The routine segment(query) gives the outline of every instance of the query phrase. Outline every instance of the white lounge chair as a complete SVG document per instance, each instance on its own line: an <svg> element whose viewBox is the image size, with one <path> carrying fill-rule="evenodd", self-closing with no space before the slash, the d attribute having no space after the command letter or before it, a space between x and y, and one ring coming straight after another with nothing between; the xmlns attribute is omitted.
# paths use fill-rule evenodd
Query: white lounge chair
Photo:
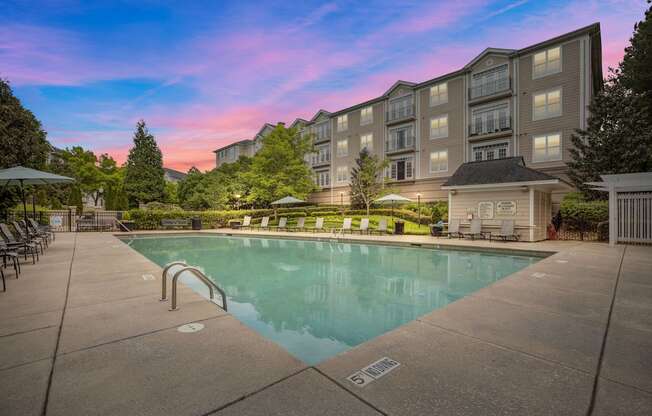
<svg viewBox="0 0 652 416"><path fill-rule="evenodd" d="M305 223L305 217L299 217L297 220L297 224L294 226L292 226L288 227L288 230L291 231L302 231L306 230Z"/></svg>
<svg viewBox="0 0 652 416"><path fill-rule="evenodd" d="M386 218L381 218L379 221L378 225L379 226L374 229L369 229L370 234L374 233L383 234L387 234L388 230L387 225L388 227L388 223Z"/></svg>
<svg viewBox="0 0 652 416"><path fill-rule="evenodd" d="M262 217L261 222L258 226L257 228L260 229L269 229L269 221L270 217L268 216L264 217Z"/></svg>
<svg viewBox="0 0 652 416"><path fill-rule="evenodd" d="M309 230L313 232L320 232L325 231L324 226L324 219L323 217L319 217L317 218L316 219L315 226L311 228L307 228L307 230Z"/></svg>
<svg viewBox="0 0 652 416"><path fill-rule="evenodd" d="M242 223L239 228L242 229L251 228L251 223L252 217L250 216L244 216L243 222Z"/></svg>
<svg viewBox="0 0 652 416"><path fill-rule="evenodd" d="M273 226L269 228L272 229L273 229L277 231L282 231L286 230L287 226L287 217L281 217L277 226Z"/></svg>
<svg viewBox="0 0 652 416"><path fill-rule="evenodd" d="M352 233L352 218L344 218L343 222L342 227L337 229L333 229L334 234L338 233L342 233L343 234L348 231Z"/></svg>
<svg viewBox="0 0 652 416"><path fill-rule="evenodd" d="M510 240L519 241L519 235L515 233L514 228L514 220L502 220L500 232L496 233L490 233L490 239L496 239L504 241Z"/></svg>
<svg viewBox="0 0 652 416"><path fill-rule="evenodd" d="M454 237L462 238L462 234L460 232L460 220L458 219L452 219L449 221L448 228L447 233L446 233L449 238Z"/></svg>
<svg viewBox="0 0 652 416"><path fill-rule="evenodd" d="M472 219L470 225L470 231L467 233L463 233L464 238L465 237L470 237L473 241L476 237L480 238L484 238L484 235L481 230L482 230L482 221L479 219Z"/></svg>
<svg viewBox="0 0 652 416"><path fill-rule="evenodd" d="M360 234L367 233L368 235L369 231L369 219L367 218L362 218L360 221L359 227L357 230L353 230L360 233Z"/></svg>

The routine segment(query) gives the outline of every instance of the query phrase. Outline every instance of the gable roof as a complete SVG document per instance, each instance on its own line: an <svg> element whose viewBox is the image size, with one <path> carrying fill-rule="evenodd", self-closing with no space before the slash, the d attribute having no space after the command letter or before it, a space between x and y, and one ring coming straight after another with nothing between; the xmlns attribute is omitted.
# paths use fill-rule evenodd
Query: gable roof
<svg viewBox="0 0 652 416"><path fill-rule="evenodd" d="M265 123L261 128L256 134L256 136L262 135L265 131L266 129L271 128L269 129L274 129L274 125L273 125L269 123Z"/></svg>
<svg viewBox="0 0 652 416"><path fill-rule="evenodd" d="M489 55L499 55L508 56L518 51L513 49L492 48L488 47L468 63L464 67L464 69L469 69L484 58Z"/></svg>
<svg viewBox="0 0 652 416"><path fill-rule="evenodd" d="M163 168L165 172L169 177L174 179L181 180L187 176L187 174L173 169L167 168L163 167L165 168Z"/></svg>
<svg viewBox="0 0 652 416"><path fill-rule="evenodd" d="M311 123L315 122L319 117L323 114L327 116L330 116L330 112L327 111L323 109L321 109L316 112L316 113L310 120Z"/></svg>
<svg viewBox="0 0 652 416"><path fill-rule="evenodd" d="M505 184L511 184L524 182L536 182L549 181L560 182L559 178L554 177L545 173L525 166L524 158L522 156L482 161L468 162L461 165L442 187L454 187L478 185Z"/></svg>
<svg viewBox="0 0 652 416"><path fill-rule="evenodd" d="M294 122L290 125L290 127L294 127L300 124L307 124L308 122L307 120L300 118L296 118Z"/></svg>
<svg viewBox="0 0 652 416"><path fill-rule="evenodd" d="M416 83L411 82L402 80L398 80L383 94L383 98L388 96L396 89L402 86L405 86L411 88L417 85Z"/></svg>

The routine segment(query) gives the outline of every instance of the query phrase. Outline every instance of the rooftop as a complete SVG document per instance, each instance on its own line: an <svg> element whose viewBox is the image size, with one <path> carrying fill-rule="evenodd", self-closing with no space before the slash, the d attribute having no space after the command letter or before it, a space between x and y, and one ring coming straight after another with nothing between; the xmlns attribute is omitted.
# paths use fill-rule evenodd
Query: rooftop
<svg viewBox="0 0 652 416"><path fill-rule="evenodd" d="M545 181L558 181L559 179L540 171L525 166L523 156L505 158L490 160L469 162L462 164L448 180L443 186L447 187L496 184Z"/></svg>

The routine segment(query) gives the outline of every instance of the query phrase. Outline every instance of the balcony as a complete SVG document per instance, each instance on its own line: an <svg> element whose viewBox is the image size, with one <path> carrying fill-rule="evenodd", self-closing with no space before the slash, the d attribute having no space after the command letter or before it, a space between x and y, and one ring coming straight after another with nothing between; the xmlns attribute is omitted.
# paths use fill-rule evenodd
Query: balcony
<svg viewBox="0 0 652 416"><path fill-rule="evenodd" d="M395 138L385 141L385 154L393 154L411 151L415 149L415 136L408 136L401 138Z"/></svg>
<svg viewBox="0 0 652 416"><path fill-rule="evenodd" d="M489 97L493 98L495 95L503 96L511 91L511 78L506 77L493 80L487 80L480 83L469 88L469 101L475 101Z"/></svg>
<svg viewBox="0 0 652 416"><path fill-rule="evenodd" d="M495 116L491 113L480 115L480 117L474 115L474 122L469 125L469 137L490 135L499 136L512 130L512 121L510 116L505 115Z"/></svg>
<svg viewBox="0 0 652 416"><path fill-rule="evenodd" d="M409 104L409 105L396 108L390 110L386 112L386 125L396 124L405 121L414 120L416 117L415 104Z"/></svg>
<svg viewBox="0 0 652 416"><path fill-rule="evenodd" d="M330 154L331 153L325 153L323 154L317 155L313 155L310 159L310 166L313 167L317 167L329 165L331 161Z"/></svg>

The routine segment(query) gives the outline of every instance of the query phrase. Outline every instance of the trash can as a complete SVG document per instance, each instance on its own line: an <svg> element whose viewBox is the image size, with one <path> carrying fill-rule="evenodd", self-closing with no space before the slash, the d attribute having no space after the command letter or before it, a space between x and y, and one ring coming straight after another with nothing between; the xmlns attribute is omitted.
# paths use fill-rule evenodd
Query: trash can
<svg viewBox="0 0 652 416"><path fill-rule="evenodd" d="M404 233L404 222L402 221L395 221L394 226L394 234L397 235L403 235Z"/></svg>
<svg viewBox="0 0 652 416"><path fill-rule="evenodd" d="M191 219L192 230L200 230L202 229L202 225L201 218L197 217L193 218Z"/></svg>

